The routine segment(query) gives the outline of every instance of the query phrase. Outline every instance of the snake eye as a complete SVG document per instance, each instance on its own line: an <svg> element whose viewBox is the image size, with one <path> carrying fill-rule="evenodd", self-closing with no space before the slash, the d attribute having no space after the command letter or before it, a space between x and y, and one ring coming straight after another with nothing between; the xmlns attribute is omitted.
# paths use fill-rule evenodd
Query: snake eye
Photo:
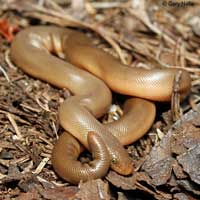
<svg viewBox="0 0 200 200"><path fill-rule="evenodd" d="M117 164L118 162L117 158L115 157L114 156L111 160L112 165L113 164Z"/></svg>

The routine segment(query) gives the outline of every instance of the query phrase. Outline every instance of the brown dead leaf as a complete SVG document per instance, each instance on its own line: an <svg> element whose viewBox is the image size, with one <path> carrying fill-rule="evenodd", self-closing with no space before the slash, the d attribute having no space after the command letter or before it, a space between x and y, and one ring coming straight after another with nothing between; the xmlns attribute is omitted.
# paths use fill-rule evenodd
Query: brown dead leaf
<svg viewBox="0 0 200 200"><path fill-rule="evenodd" d="M59 187L48 189L44 189L40 191L40 193L45 199L56 200L63 200L72 199L74 197L78 190L78 188L74 186L71 186L67 187Z"/></svg>
<svg viewBox="0 0 200 200"><path fill-rule="evenodd" d="M177 193L174 195L174 199L177 200L194 200L196 199L192 197L188 194L181 193Z"/></svg>
<svg viewBox="0 0 200 200"><path fill-rule="evenodd" d="M189 180L183 179L185 180L177 180L178 185L179 185L187 191L188 191L196 195L200 196L200 192L199 185L198 185L193 182Z"/></svg>
<svg viewBox="0 0 200 200"><path fill-rule="evenodd" d="M41 199L37 191L38 190L34 190L30 191L26 193L22 193L15 199L18 200L37 200Z"/></svg>
<svg viewBox="0 0 200 200"><path fill-rule="evenodd" d="M13 183L11 182L15 183L19 181L22 181L24 179L31 178L32 176L33 175L26 173L28 174L24 174L18 173L20 174L14 174L8 175L3 178L0 180L0 184L4 184Z"/></svg>
<svg viewBox="0 0 200 200"><path fill-rule="evenodd" d="M176 159L173 165L173 171L175 175L178 179L183 179L187 178L187 176L184 172L182 167L181 167L177 161Z"/></svg>
<svg viewBox="0 0 200 200"><path fill-rule="evenodd" d="M190 149L185 153L177 157L179 163L183 166L184 171L188 173L189 174L191 179L198 184L200 184L200 144L197 145Z"/></svg>
<svg viewBox="0 0 200 200"><path fill-rule="evenodd" d="M182 117L181 120L177 121L163 138L158 146L155 146L152 150L149 156L142 167L152 179L152 183L157 186L166 184L172 175L172 169L176 176L176 182L187 186L191 184L190 181L186 184L184 184L177 179L185 179L187 174L183 172L187 172L191 179L198 184L200 184L200 176L199 171L200 161L199 157L200 153L200 134L199 136L200 128L200 112L191 110ZM196 109L200 109L200 104L198 104ZM186 187L185 188L190 191L193 189Z"/></svg>
<svg viewBox="0 0 200 200"><path fill-rule="evenodd" d="M8 42L11 42L13 40L14 36L13 34L18 30L18 27L16 25L12 25L5 19L0 19L0 34L4 36Z"/></svg>
<svg viewBox="0 0 200 200"><path fill-rule="evenodd" d="M97 180L92 180L84 183L80 183L79 186L79 190L75 196L75 198L73 199L88 200L110 200L109 189L108 184L104 182L100 179L95 179Z"/></svg>
<svg viewBox="0 0 200 200"><path fill-rule="evenodd" d="M145 192L150 194L156 198L157 199L171 199L172 197L171 195L160 191L156 189L156 188L153 184L151 179L146 173L142 172L135 172L132 176L128 177L125 177L120 175L113 171L110 171L106 178L107 178L107 180L117 187L121 188L124 190L135 190L137 189Z"/></svg>

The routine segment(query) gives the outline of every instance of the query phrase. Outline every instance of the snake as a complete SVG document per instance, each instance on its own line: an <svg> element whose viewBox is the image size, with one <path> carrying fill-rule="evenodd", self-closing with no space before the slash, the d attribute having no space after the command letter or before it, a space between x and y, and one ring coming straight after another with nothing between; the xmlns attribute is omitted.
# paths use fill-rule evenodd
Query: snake
<svg viewBox="0 0 200 200"><path fill-rule="evenodd" d="M155 101L165 102L170 100L172 95L174 80L177 73L181 70L181 78L179 84L179 93L183 98L189 93L191 85L191 79L189 73L182 69L175 69L171 68L159 69L155 68L150 70L136 67L131 67L121 63L119 59L106 52L100 48L96 47L92 39L82 32L68 28L59 27L52 25L42 25L29 27L19 32L15 37L11 45L11 49L10 54L12 62L25 72L33 77L49 83L61 89L69 89L72 95L63 101L60 105L58 111L59 122L65 131L59 138L54 147L51 160L55 171L59 176L65 180L74 184L92 179L100 178L106 175L109 168L122 175L129 175L133 173L134 169L134 165L124 146L132 143L142 137L150 128L154 121L156 113ZM120 119L106 124L101 123L98 119L104 115L108 110L112 102L112 91L121 94L126 95L127 99L123 106L123 114ZM77 159L83 150L83 146L91 152L93 159L88 162L81 162Z"/></svg>

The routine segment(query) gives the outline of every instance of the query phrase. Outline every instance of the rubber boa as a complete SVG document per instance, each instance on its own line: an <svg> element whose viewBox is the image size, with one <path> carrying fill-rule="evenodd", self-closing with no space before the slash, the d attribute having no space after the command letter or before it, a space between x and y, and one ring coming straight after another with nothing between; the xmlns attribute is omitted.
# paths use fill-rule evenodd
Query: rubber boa
<svg viewBox="0 0 200 200"><path fill-rule="evenodd" d="M142 137L151 126L155 117L155 104L145 99L157 101L169 101L171 97L174 78L178 70L176 69L157 69L151 70L132 68L124 65L117 59L100 49L94 47L91 40L82 33L73 30L51 26L38 26L28 28L20 32L15 38L11 46L11 58L14 63L27 73L34 77L50 83L60 88L68 88L74 95L67 99L61 104L58 112L61 125L68 132L76 138L69 141L75 141L77 140L93 153L94 157L93 167L84 169L76 164L70 164L71 161L70 156L63 158L63 151L67 152L66 146L67 140L63 139L69 134L65 133L59 139L55 146L52 156L52 163L56 172L66 180L77 184L81 179L85 180L104 176L110 166L119 173L125 175L132 173L133 167L131 160L122 145L126 145L131 143ZM126 101L124 107L124 114L120 120L104 125L99 122L96 118L101 117L108 109L111 103L112 97L110 89L116 92L127 95L139 97L141 98L131 98ZM184 96L189 92L191 83L189 74L186 71L182 70L179 93ZM103 156L96 156L101 151L100 146L105 143L109 156L109 167ZM87 170L86 176L76 176L83 170ZM52 55L53 53L60 57L64 57L68 62ZM75 145L78 153L79 151L76 143ZM93 136L88 136L91 131ZM69 168L75 169L70 172ZM93 144L97 144L95 149ZM77 154L73 156L76 156L72 158L77 158ZM98 150L98 153L93 152Z"/></svg>

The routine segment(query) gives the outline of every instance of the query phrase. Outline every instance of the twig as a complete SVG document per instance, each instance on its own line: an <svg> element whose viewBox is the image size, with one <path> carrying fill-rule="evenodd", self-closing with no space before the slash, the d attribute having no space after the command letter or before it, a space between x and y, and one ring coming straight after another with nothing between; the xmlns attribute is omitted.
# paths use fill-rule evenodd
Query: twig
<svg viewBox="0 0 200 200"><path fill-rule="evenodd" d="M100 28L100 27L96 29L97 28L93 27L91 28L96 32L102 37L112 46L119 56L120 59L123 64L127 64L124 56L123 55L122 51L120 47L109 35L107 31L103 30L103 28Z"/></svg>
<svg viewBox="0 0 200 200"><path fill-rule="evenodd" d="M114 2L90 2L91 5L96 9L108 9L121 7L121 5L124 5L120 2L116 2L112 1Z"/></svg>
<svg viewBox="0 0 200 200"><path fill-rule="evenodd" d="M108 31L103 30L103 29L98 26L98 28L95 24L93 25L89 24L85 22L81 22L81 21L76 19L65 13L64 14L57 11L50 10L43 7L26 2L23 9L22 7L19 8L23 10L29 12L29 16L34 15L32 16L37 17L41 19L45 17L48 21L51 21L52 20L53 22L63 26L68 26L84 28L89 29L95 32L99 35L112 46L119 56L122 62L125 63L126 63L126 61L122 53L122 51L118 44L113 40L111 36L108 35ZM14 7L18 10L19 10L18 5L13 4L12 7L13 9ZM54 19L55 17L59 18L58 20ZM35 13L35 11L41 12L39 13Z"/></svg>
<svg viewBox="0 0 200 200"><path fill-rule="evenodd" d="M40 141L41 140L52 147L53 149L53 146L51 142L47 139L43 138L45 137L39 136Z"/></svg>
<svg viewBox="0 0 200 200"><path fill-rule="evenodd" d="M54 122L52 122L52 127L55 134L57 140L59 137L58 136L58 132L56 126Z"/></svg>
<svg viewBox="0 0 200 200"><path fill-rule="evenodd" d="M189 99L189 103L192 109L195 111L199 112L199 111L196 105L194 97L191 96Z"/></svg>
<svg viewBox="0 0 200 200"><path fill-rule="evenodd" d="M30 156L28 155L24 155L26 156L23 156L17 159L12 160L10 163L11 164L21 164L26 162L30 160Z"/></svg>
<svg viewBox="0 0 200 200"><path fill-rule="evenodd" d="M13 69L17 69L16 68L14 64L13 65L9 57L10 52L9 48L5 53L5 60L8 66Z"/></svg>
<svg viewBox="0 0 200 200"><path fill-rule="evenodd" d="M65 13L64 12L64 11L62 7L58 5L55 1L51 0L45 0L48 4L52 6L52 8L59 12Z"/></svg>
<svg viewBox="0 0 200 200"><path fill-rule="evenodd" d="M40 100L39 94L38 96L37 94L35 99L38 105L44 110L48 112L50 111L48 104L48 103L43 104Z"/></svg>
<svg viewBox="0 0 200 200"><path fill-rule="evenodd" d="M36 169L36 170L31 173L35 174L39 174L47 163L50 159L51 158L44 158L40 163Z"/></svg>
<svg viewBox="0 0 200 200"><path fill-rule="evenodd" d="M40 6L29 3L27 3L28 5L26 6L30 6L28 7L33 9L34 12L34 10L37 11L44 13L48 15L52 15L63 19L67 20L69 26L88 28L91 26L89 25L78 20L77 20L69 15L68 16L65 12L65 14L55 11L47 9L43 7L40 7Z"/></svg>
<svg viewBox="0 0 200 200"><path fill-rule="evenodd" d="M34 108L28 105L22 104L22 103L19 105L31 111L38 113L42 112L41 111L40 109Z"/></svg>
<svg viewBox="0 0 200 200"><path fill-rule="evenodd" d="M171 101L171 105L172 119L174 122L178 120L179 119L181 115L180 104L180 92L179 94L180 88L180 84L182 73L181 69L180 71L178 71L176 75L175 75L173 87L173 91Z"/></svg>
<svg viewBox="0 0 200 200"><path fill-rule="evenodd" d="M3 74L7 81L10 82L10 79L7 73L1 65L0 66L0 70Z"/></svg>
<svg viewBox="0 0 200 200"><path fill-rule="evenodd" d="M44 5L44 1L46 0L38 0L38 3L36 3L40 6L43 6Z"/></svg>
<svg viewBox="0 0 200 200"><path fill-rule="evenodd" d="M13 127L16 133L17 139L20 140L23 138L20 131L19 130L19 129L12 115L13 114L7 113L7 116Z"/></svg>
<svg viewBox="0 0 200 200"><path fill-rule="evenodd" d="M171 44L174 45L175 45L175 41L171 38L165 33L158 28L158 27L151 23L150 19L149 18L145 9L145 1L143 0L137 2L141 2L139 4L135 6L132 3L132 8L127 7L128 12L132 15L133 15L146 25L147 27L161 37L162 37Z"/></svg>
<svg viewBox="0 0 200 200"><path fill-rule="evenodd" d="M145 1L144 0L138 1L137 2L141 2L135 8L133 4L131 9L130 6L130 2L127 6L127 8L126 8L129 13L134 16L138 19L144 24L152 31L158 35L159 36L163 38L172 45L176 45L176 41L174 40L168 35L163 31L159 29L156 25L152 24L152 23L149 18L145 9ZM196 64L200 64L200 59L197 57L195 57L189 53L190 52L185 51L185 58L190 61ZM133 2L136 2L136 1L133 0Z"/></svg>

